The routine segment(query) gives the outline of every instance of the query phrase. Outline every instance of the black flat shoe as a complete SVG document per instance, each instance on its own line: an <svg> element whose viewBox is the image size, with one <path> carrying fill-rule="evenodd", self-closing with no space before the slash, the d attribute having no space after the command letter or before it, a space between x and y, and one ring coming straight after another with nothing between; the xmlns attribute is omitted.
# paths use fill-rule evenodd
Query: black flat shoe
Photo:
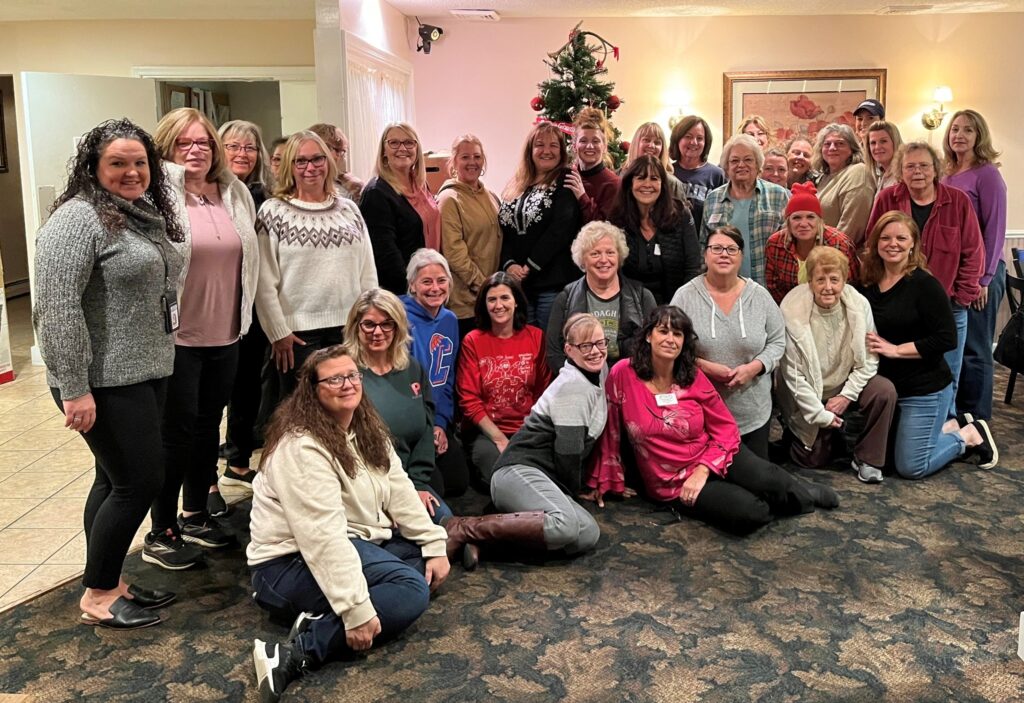
<svg viewBox="0 0 1024 703"><path fill-rule="evenodd" d="M83 624L104 627L114 629L136 629L155 625L161 622L159 615L150 612L140 607L124 597L120 597L109 607L112 617L104 619L96 618L86 613L82 613L81 620Z"/></svg>
<svg viewBox="0 0 1024 703"><path fill-rule="evenodd" d="M176 598L176 594L172 592L146 589L133 584L128 586L128 592L133 596L132 603L144 609L154 609L163 607L173 602Z"/></svg>

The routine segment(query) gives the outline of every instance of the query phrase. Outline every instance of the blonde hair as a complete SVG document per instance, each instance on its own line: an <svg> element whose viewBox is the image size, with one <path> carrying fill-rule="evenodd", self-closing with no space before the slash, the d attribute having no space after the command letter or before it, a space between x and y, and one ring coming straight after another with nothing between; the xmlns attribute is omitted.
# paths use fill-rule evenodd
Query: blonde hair
<svg viewBox="0 0 1024 703"><path fill-rule="evenodd" d="M334 183L337 176L337 166L329 151L329 147L315 132L304 130L295 133L289 137L285 145L278 171L278 175L273 194L276 197L284 199L296 196L296 185L293 168L299 150L304 143L311 141L316 143L321 152L326 158L325 165L327 172L325 176L323 195L325 199L335 191Z"/></svg>
<svg viewBox="0 0 1024 703"><path fill-rule="evenodd" d="M845 254L833 247L820 245L814 247L808 255L805 263L808 281L812 279L817 269L828 270L836 269L840 271L845 282L849 278L849 261Z"/></svg>
<svg viewBox="0 0 1024 703"><path fill-rule="evenodd" d="M946 174L951 175L956 171L958 164L956 155L949 146L949 137L953 121L962 116L970 121L976 132L976 139L973 151L977 165L992 164L997 167L1002 165L995 160L1001 155L995 149L992 143L991 131L982 115L973 109L964 109L954 113L950 119L944 136L943 147L946 163Z"/></svg>
<svg viewBox="0 0 1024 703"><path fill-rule="evenodd" d="M410 357L408 349L409 345L408 320L404 306L399 298L389 291L379 288L373 288L365 291L359 295L349 312L344 331L344 344L347 351L359 367L366 368L369 364L369 359L363 344L359 324L366 313L373 307L396 323L393 337L387 352L388 361L396 371L408 368Z"/></svg>
<svg viewBox="0 0 1024 703"><path fill-rule="evenodd" d="M669 175L673 173L669 159L669 143L661 126L654 122L647 122L640 125L633 135L633 139L630 143L630 147L624 167L627 167L640 156L642 155L637 147L640 140L645 137L654 137L661 140L662 144L662 148L661 153L658 159Z"/></svg>
<svg viewBox="0 0 1024 703"><path fill-rule="evenodd" d="M487 165L487 158L482 143L478 137L471 133L469 133L456 137L451 146L451 154L446 164L447 169L450 177L456 178L456 169L455 164L459 149L464 145L474 145L479 147L482 156L483 162L481 170L481 176L485 173Z"/></svg>
<svg viewBox="0 0 1024 703"><path fill-rule="evenodd" d="M153 135L154 142L163 159L174 162L174 156L177 151L176 142L179 137L192 123L197 122L202 125L208 136L214 143L211 153L211 164L205 180L210 183L219 181L227 170L225 162L222 140L215 127L203 113L191 107L182 107L170 111L161 118Z"/></svg>
<svg viewBox="0 0 1024 703"><path fill-rule="evenodd" d="M882 120L876 120L869 125L865 133L864 154L864 161L868 166L869 173L872 179L876 178L875 172L878 165L871 154L869 143L871 132L884 131L890 138L893 144L894 156L880 178L884 179L895 174L894 167L896 160L896 154L903 143L898 127L893 123Z"/></svg>
<svg viewBox="0 0 1024 703"><path fill-rule="evenodd" d="M753 124L766 134L767 147L774 145L774 141L767 123L764 117L755 114L744 117L738 126L736 132L743 135L746 127Z"/></svg>
<svg viewBox="0 0 1024 703"><path fill-rule="evenodd" d="M269 166L269 160L262 136L262 132L259 126L251 122L243 120L232 120L223 124L218 132L224 144L230 139L247 137L253 140L257 148L256 163L252 171L242 182L248 184L257 183L264 185L271 183L273 179Z"/></svg>
<svg viewBox="0 0 1024 703"><path fill-rule="evenodd" d="M592 221L583 226L571 244L571 254L573 262L581 269L585 271L584 257L601 239L610 238L618 254L620 270L629 253L629 249L622 229L606 221Z"/></svg>
<svg viewBox="0 0 1024 703"><path fill-rule="evenodd" d="M385 180L398 192L406 191L407 183L400 181L398 175L388 164L386 149L387 134L393 129L401 130L416 142L416 157L408 175L410 176L415 189L419 190L426 187L426 172L425 161L420 140L416 132L412 126L404 122L392 122L385 126L381 134L374 171L375 175Z"/></svg>
<svg viewBox="0 0 1024 703"><path fill-rule="evenodd" d="M572 315L567 319L562 328L562 339L564 344L574 344L579 334L596 329L603 331L603 327L600 321L593 315L589 313L579 312Z"/></svg>

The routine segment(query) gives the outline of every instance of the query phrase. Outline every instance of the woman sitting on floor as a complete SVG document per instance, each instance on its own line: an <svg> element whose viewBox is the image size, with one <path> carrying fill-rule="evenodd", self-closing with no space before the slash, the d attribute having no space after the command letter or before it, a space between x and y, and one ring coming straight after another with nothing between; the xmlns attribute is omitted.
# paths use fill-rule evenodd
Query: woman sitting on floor
<svg viewBox="0 0 1024 703"><path fill-rule="evenodd" d="M836 431L842 428L846 410L858 406L866 418L857 441L852 466L862 483L880 483L883 478L880 468L885 464L891 423L896 405L896 392L890 380L877 374L879 357L866 349L866 334L876 332L871 307L867 300L851 286L846 286L850 262L842 251L828 246L816 246L806 258L808 284L793 288L781 302L781 309L786 325L786 351L780 364L782 382L777 385L778 400L784 423L796 438L790 445L790 456L796 464L809 468L819 468L829 463Z"/></svg>
<svg viewBox="0 0 1024 703"><path fill-rule="evenodd" d="M263 701L277 701L284 689L308 667L317 667L336 654L364 651L403 632L426 610L430 592L443 583L449 572L444 529L433 525L392 445L388 429L370 403L363 400L361 374L354 359L339 345L314 352L299 371L297 390L278 408L266 433L266 445L254 485L250 543L247 550L255 602L279 619L296 620L288 640L277 644L256 639L252 656Z"/></svg>
<svg viewBox="0 0 1024 703"><path fill-rule="evenodd" d="M593 491L585 496L602 504L605 492L624 494L626 490L621 450L624 430L634 449L635 463L649 498L675 504L681 513L738 535L749 533L780 516L812 512L815 507L836 508L840 500L831 488L803 481L759 457L741 443L738 427L717 391L697 365L697 339L688 316L677 307L669 305L657 307L646 319L632 357L616 363L607 382L608 419L587 484Z"/></svg>

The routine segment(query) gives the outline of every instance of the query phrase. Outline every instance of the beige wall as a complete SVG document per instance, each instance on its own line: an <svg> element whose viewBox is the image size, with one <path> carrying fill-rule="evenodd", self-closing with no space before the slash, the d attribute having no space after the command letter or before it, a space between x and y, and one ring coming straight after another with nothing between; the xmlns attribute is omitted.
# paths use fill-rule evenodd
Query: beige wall
<svg viewBox="0 0 1024 703"><path fill-rule="evenodd" d="M667 118L679 109L703 115L713 127L716 142L711 157L717 160L721 144L723 71L883 67L888 69L887 113L908 139L926 137L919 119L936 85L951 85L955 98L949 109L972 107L984 114L993 130L996 147L1003 152L1003 173L1010 190L1009 228L1024 231L1024 203L1012 196L1024 186L1024 138L1016 127L1024 114L1024 92L1018 70L1024 58L1021 43L1024 14L1001 13L981 15L766 17L587 19L583 28L598 33L621 48L621 61L609 60L609 75L625 104L613 117L627 140L639 124L652 118L667 127ZM498 191L513 171L524 137L536 115L528 105L540 82L551 76L542 59L564 43L575 19L502 20L498 25L437 21L447 32L429 56L414 54L417 127L426 149L445 149L456 135L470 130L482 138L490 163L487 184ZM938 146L942 134L932 136Z"/></svg>
<svg viewBox="0 0 1024 703"><path fill-rule="evenodd" d="M0 174L0 253L2 253L4 282L8 287L14 282L27 281L29 273L27 259L20 174L20 162L17 139L14 84L11 76L0 76L0 91L3 99L2 104L8 171Z"/></svg>
<svg viewBox="0 0 1024 703"><path fill-rule="evenodd" d="M415 44L410 38L408 23L413 20L404 16L384 0L339 0L341 12L340 18L341 30L351 33L378 49L408 61L415 52Z"/></svg>

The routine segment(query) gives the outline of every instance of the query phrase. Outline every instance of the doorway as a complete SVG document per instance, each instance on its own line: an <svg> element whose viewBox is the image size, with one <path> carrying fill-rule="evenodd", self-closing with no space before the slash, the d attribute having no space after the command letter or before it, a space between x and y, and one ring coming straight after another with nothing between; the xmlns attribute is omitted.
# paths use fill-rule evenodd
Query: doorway
<svg viewBox="0 0 1024 703"><path fill-rule="evenodd" d="M29 293L29 271L23 205L13 75L1 75L0 80L0 97L2 101L2 111L0 115L0 254L3 266L3 284L8 299Z"/></svg>

